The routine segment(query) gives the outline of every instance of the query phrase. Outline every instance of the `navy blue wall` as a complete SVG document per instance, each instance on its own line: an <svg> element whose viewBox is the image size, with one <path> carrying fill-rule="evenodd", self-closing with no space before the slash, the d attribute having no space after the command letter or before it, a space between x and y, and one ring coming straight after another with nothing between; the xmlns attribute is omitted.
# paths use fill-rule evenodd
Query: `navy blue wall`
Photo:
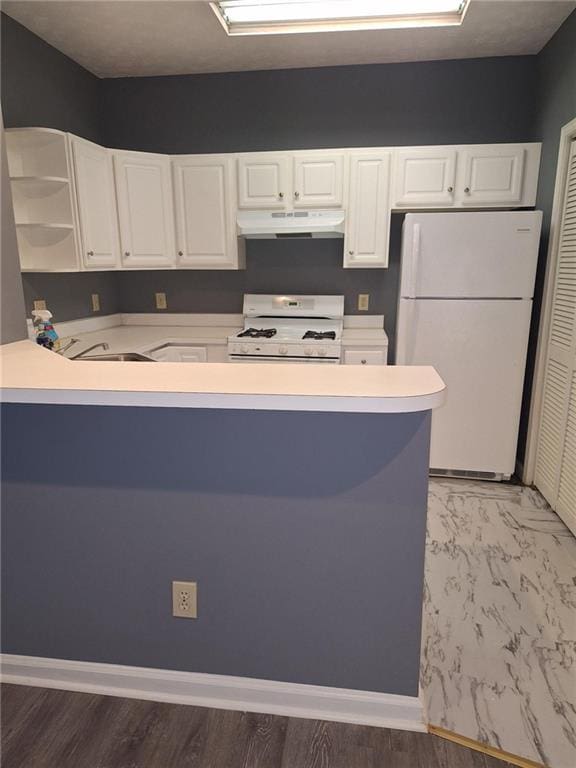
<svg viewBox="0 0 576 768"><path fill-rule="evenodd" d="M5 127L49 127L71 132L94 141L100 141L100 105L101 81L78 64L13 20L2 12L0 19L1 47L1 96Z"/></svg>
<svg viewBox="0 0 576 768"><path fill-rule="evenodd" d="M417 696L427 496L429 414L337 414L15 405L3 407L3 650L10 653L234 675ZM198 581L199 618L194 621L171 617L171 580Z"/></svg>

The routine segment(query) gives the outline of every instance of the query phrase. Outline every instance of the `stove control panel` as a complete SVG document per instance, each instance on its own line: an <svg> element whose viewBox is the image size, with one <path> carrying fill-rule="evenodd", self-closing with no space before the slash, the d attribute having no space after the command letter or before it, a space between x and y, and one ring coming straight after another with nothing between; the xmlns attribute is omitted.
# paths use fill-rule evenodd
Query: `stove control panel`
<svg viewBox="0 0 576 768"><path fill-rule="evenodd" d="M324 343L320 344L282 343L275 343L268 340L264 343L260 343L254 339L254 341L230 342L228 349L229 354L234 355L260 356L264 357L305 358L339 359L341 355L341 346L337 343L328 344Z"/></svg>

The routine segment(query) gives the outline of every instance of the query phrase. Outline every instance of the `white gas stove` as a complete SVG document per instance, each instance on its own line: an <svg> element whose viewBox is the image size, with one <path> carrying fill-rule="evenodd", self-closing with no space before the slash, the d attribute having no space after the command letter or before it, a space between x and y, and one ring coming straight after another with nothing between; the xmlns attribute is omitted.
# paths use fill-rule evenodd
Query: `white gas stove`
<svg viewBox="0 0 576 768"><path fill-rule="evenodd" d="M228 358L230 362L278 362L340 364L344 308L344 296L298 296L245 294L244 299L244 329L238 334L228 338Z"/></svg>

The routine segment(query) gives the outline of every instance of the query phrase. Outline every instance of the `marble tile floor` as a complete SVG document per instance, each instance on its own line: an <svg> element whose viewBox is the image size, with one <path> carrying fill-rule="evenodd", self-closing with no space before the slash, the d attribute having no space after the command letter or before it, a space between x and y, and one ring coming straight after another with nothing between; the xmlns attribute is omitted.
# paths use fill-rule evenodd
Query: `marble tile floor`
<svg viewBox="0 0 576 768"><path fill-rule="evenodd" d="M537 491L521 486L464 480L430 479L421 684L428 722L553 768L576 768L576 540Z"/></svg>

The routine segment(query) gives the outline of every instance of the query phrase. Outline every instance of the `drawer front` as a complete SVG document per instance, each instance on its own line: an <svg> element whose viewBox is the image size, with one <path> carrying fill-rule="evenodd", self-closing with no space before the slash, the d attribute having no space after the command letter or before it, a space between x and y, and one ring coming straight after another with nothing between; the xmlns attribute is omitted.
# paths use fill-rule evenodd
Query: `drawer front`
<svg viewBox="0 0 576 768"><path fill-rule="evenodd" d="M386 354L384 350L344 350L344 364L363 365L386 365Z"/></svg>

